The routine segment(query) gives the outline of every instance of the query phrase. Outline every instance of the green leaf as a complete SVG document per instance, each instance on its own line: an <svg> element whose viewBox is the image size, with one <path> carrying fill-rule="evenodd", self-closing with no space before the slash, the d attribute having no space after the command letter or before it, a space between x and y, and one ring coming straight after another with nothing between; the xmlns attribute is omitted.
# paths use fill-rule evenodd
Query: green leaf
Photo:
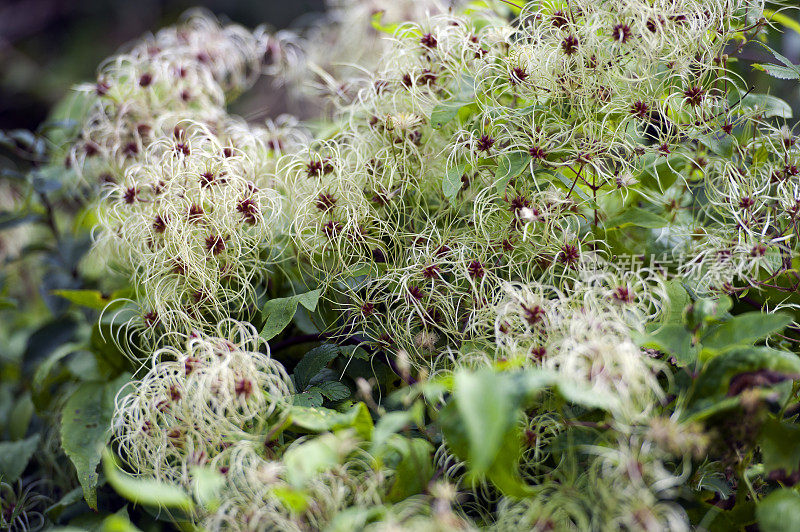
<svg viewBox="0 0 800 532"><path fill-rule="evenodd" d="M352 444L339 438L334 434L326 434L292 447L284 454L283 461L286 467L285 477L294 488L299 489L317 474L328 470L338 465L351 449Z"/></svg>
<svg viewBox="0 0 800 532"><path fill-rule="evenodd" d="M759 339L765 338L775 332L783 330L792 320L790 315L782 313L765 313L754 311L737 316L728 321L712 327L701 339L702 347L718 350L733 346L749 345Z"/></svg>
<svg viewBox="0 0 800 532"><path fill-rule="evenodd" d="M24 440L9 442L0 442L0 481L7 483L15 482L21 475L24 471L33 455L37 450L40 437L39 433L34 435Z"/></svg>
<svg viewBox="0 0 800 532"><path fill-rule="evenodd" d="M63 495L61 499L46 509L45 512L52 520L57 521L60 515L68 508L79 503L82 504L83 496L83 491L81 487L77 487Z"/></svg>
<svg viewBox="0 0 800 532"><path fill-rule="evenodd" d="M634 226L645 228L661 228L670 225L668 220L652 212L636 207L631 207L605 222L606 228Z"/></svg>
<svg viewBox="0 0 800 532"><path fill-rule="evenodd" d="M292 320L299 304L311 312L315 310L322 290L317 289L306 293L289 297L272 299L266 303L262 310L262 314L265 319L265 323L259 335L265 340L269 340L273 338L282 331Z"/></svg>
<svg viewBox="0 0 800 532"><path fill-rule="evenodd" d="M385 33L390 35L394 35L400 24L395 23L386 25L381 21L386 11L381 10L375 12L372 16L371 20L371 24L374 29L379 32Z"/></svg>
<svg viewBox="0 0 800 532"><path fill-rule="evenodd" d="M489 370L483 370L475 372L460 372L455 375L453 397L468 439L470 468L477 474L487 473L496 458L503 441L511 428L516 423L520 398L516 390L508 385L508 379L502 374Z"/></svg>
<svg viewBox="0 0 800 532"><path fill-rule="evenodd" d="M313 386L306 391L294 395L292 399L295 405L303 407L321 407L324 401L320 389L315 386Z"/></svg>
<svg viewBox="0 0 800 532"><path fill-rule="evenodd" d="M763 71L775 78L785 80L795 80L800 79L800 69L781 66L773 64L763 64L755 63L752 67Z"/></svg>
<svg viewBox="0 0 800 532"><path fill-rule="evenodd" d="M571 171L576 174L574 178L569 178L560 171L551 172L547 171L543 172L537 172L537 177L541 175L550 175L556 178L568 193L571 190L587 203L589 207L593 208L597 207L595 201L584 192L579 185L575 184L574 183L577 178L577 174L574 170Z"/></svg>
<svg viewBox="0 0 800 532"><path fill-rule="evenodd" d="M465 162L449 169L444 176L442 183L442 190L446 198L451 201L456 197L462 186L462 182L461 178L465 174L469 167Z"/></svg>
<svg viewBox="0 0 800 532"><path fill-rule="evenodd" d="M764 46L771 52L773 56L786 66L795 68L800 69L800 66L796 65L787 58L779 53L774 49L768 46L761 44Z"/></svg>
<svg viewBox="0 0 800 532"><path fill-rule="evenodd" d="M378 522L385 518L387 510L386 506L382 505L374 505L370 507L364 507L358 506L347 508L336 513L324 530L324 532L348 532L365 530L368 524Z"/></svg>
<svg viewBox="0 0 800 532"><path fill-rule="evenodd" d="M309 350L296 366L294 372L293 376L295 387L298 391L302 391L306 389L312 379L325 367L338 356L339 350L336 345L328 344L324 344Z"/></svg>
<svg viewBox="0 0 800 532"><path fill-rule="evenodd" d="M698 481L696 488L701 491L705 490L717 493L726 501L734 492L729 483L721 476L705 475L697 479Z"/></svg>
<svg viewBox="0 0 800 532"><path fill-rule="evenodd" d="M294 513L300 513L305 511L308 507L311 501L310 497L306 493L301 490L296 489L290 486L279 485L271 489L270 493L278 499L285 508Z"/></svg>
<svg viewBox="0 0 800 532"><path fill-rule="evenodd" d="M791 119L793 115L791 106L782 99L766 94L757 94L749 93L742 100L742 105L751 108L762 111L765 117L777 117L787 119Z"/></svg>
<svg viewBox="0 0 800 532"><path fill-rule="evenodd" d="M460 101L455 101L443 102L436 105L431 113L430 122L432 129L439 129L453 120L465 106L475 105L475 101Z"/></svg>
<svg viewBox="0 0 800 532"><path fill-rule="evenodd" d="M39 399L45 393L50 380L50 375L55 365L61 360L79 350L83 344L75 343L66 343L57 348L42 362L38 366L34 374L31 387L33 391L35 402L40 410Z"/></svg>
<svg viewBox="0 0 800 532"><path fill-rule="evenodd" d="M639 177L642 184L646 187L656 191L663 192L670 188L680 176L680 172L675 168L680 168L681 155L671 155L665 158L661 156L653 154L649 154L645 156L644 172Z"/></svg>
<svg viewBox="0 0 800 532"><path fill-rule="evenodd" d="M8 424L9 435L11 440L16 440L23 439L27 433L30 422L34 413L34 405L29 392L25 392L16 402L10 413L10 418Z"/></svg>
<svg viewBox="0 0 800 532"><path fill-rule="evenodd" d="M351 390L344 384L338 381L326 381L318 385L320 392L328 399L335 402L347 399L351 394Z"/></svg>
<svg viewBox="0 0 800 532"><path fill-rule="evenodd" d="M303 306L306 309L311 312L315 311L321 294L321 289L317 289L305 293L294 296L297 300L299 304Z"/></svg>
<svg viewBox="0 0 800 532"><path fill-rule="evenodd" d="M697 359L697 351L692 344L692 336L682 324L670 323L661 327L655 332L644 338L640 345L644 347L655 349L672 356L675 357L678 366L682 367L695 363Z"/></svg>
<svg viewBox="0 0 800 532"><path fill-rule="evenodd" d="M519 461L521 454L520 428L514 423L500 439L500 445L490 466L484 471L475 470L472 466L470 459L473 445L467 432L465 422L459 412L456 403L451 400L445 407L440 410L438 422L442 430L448 448L459 458L466 461L469 467L468 474L476 480L482 477L486 477L506 495L511 496L523 497L531 495L532 491L530 487L526 485L519 473Z"/></svg>
<svg viewBox="0 0 800 532"><path fill-rule="evenodd" d="M195 507L191 498L181 487L152 479L138 478L123 471L119 467L110 451L106 449L102 452L104 472L109 484L122 496L133 503L162 508L173 508L189 512Z"/></svg>
<svg viewBox="0 0 800 532"><path fill-rule="evenodd" d="M764 467L767 472L784 469L787 475L800 468L800 426L793 424L783 423L774 419L768 419L763 425L759 435L758 442L761 447Z"/></svg>
<svg viewBox="0 0 800 532"><path fill-rule="evenodd" d="M359 346L350 345L348 346L339 346L339 351L345 358L350 359L356 359L366 361L370 361L372 357L366 350Z"/></svg>
<svg viewBox="0 0 800 532"><path fill-rule="evenodd" d="M800 79L800 66L794 64L787 58L765 44L758 42L761 44L771 52L774 57L784 65L783 67L773 64L754 64L753 67L765 71L772 76L781 79Z"/></svg>
<svg viewBox="0 0 800 532"><path fill-rule="evenodd" d="M531 158L529 154L524 152L513 152L501 156L499 162L494 178L495 180L496 191L498 195L502 195L505 191L506 187L510 181L520 175L529 165Z"/></svg>
<svg viewBox="0 0 800 532"><path fill-rule="evenodd" d="M756 510L756 514L760 532L784 532L794 530L800 530L800 494L791 489L784 488L775 490L759 502Z"/></svg>
<svg viewBox="0 0 800 532"><path fill-rule="evenodd" d="M114 395L119 387L109 383L89 382L81 385L67 401L62 411L61 434L61 441L63 449L74 465L87 502L92 509L97 509L96 488L98 477L96 469L100 461L102 452L110 436L110 425L114 407Z"/></svg>
<svg viewBox="0 0 800 532"><path fill-rule="evenodd" d="M524 498L534 495L534 489L527 485L520 474L519 463L522 456L522 435L520 426L514 426L504 439L496 460L486 476L505 496Z"/></svg>
<svg viewBox="0 0 800 532"><path fill-rule="evenodd" d="M290 417L293 427L312 432L334 431L347 428L353 428L359 436L366 440L371 438L373 427L372 419L365 404L360 402L345 412L340 412L327 408L317 407L291 406Z"/></svg>
<svg viewBox="0 0 800 532"><path fill-rule="evenodd" d="M294 325L304 334L315 334L321 332L320 328L315 323L309 312L303 307L299 306L296 311L293 320Z"/></svg>
<svg viewBox="0 0 800 532"><path fill-rule="evenodd" d="M381 456L384 450L383 448L387 443L391 436L403 429L411 423L423 424L424 408L422 402L416 402L410 409L385 413L380 417L375 425L372 437L372 441L371 452L376 456Z"/></svg>
<svg viewBox="0 0 800 532"><path fill-rule="evenodd" d="M734 150L734 137L723 133L716 133L714 134L710 134L698 135L696 138L712 152L723 157L729 158L733 156Z"/></svg>
<svg viewBox="0 0 800 532"><path fill-rule="evenodd" d="M668 306L664 315L662 322L666 324L674 323L679 324L683 324L683 312L691 301L685 289L679 280L675 279L665 282L665 287L668 298Z"/></svg>
<svg viewBox="0 0 800 532"><path fill-rule="evenodd" d="M433 476L434 470L431 455L434 447L427 441L419 438L410 439L398 438L398 446L402 457L396 468L395 479L387 496L389 502L398 502L416 494L422 493Z"/></svg>
<svg viewBox="0 0 800 532"><path fill-rule="evenodd" d="M94 290L72 290L60 289L51 291L53 294L64 298L77 305L98 310L103 310L113 300L105 297L98 291Z"/></svg>
<svg viewBox="0 0 800 532"><path fill-rule="evenodd" d="M599 409L607 411L613 410L619 406L619 400L614 396L609 393L600 393L596 390L593 390L586 387L585 383L577 382L562 377L556 382L555 391L568 402L588 408Z"/></svg>
<svg viewBox="0 0 800 532"><path fill-rule="evenodd" d="M548 372L537 379L520 379L518 375L509 375L487 370L474 372L460 372L455 375L451 403L441 412L439 421L448 444L454 452L468 463L470 475L487 478L506 495L521 497L530 495L532 489L525 484L519 473L519 461L521 454L521 433L517 421L521 411L521 405L527 391L521 383L543 387L553 382L553 375ZM583 396L585 392L565 386L562 392L570 396Z"/></svg>
<svg viewBox="0 0 800 532"><path fill-rule="evenodd" d="M741 396L733 396L723 398L715 397L711 399L703 399L696 402L689 411L681 417L681 422L691 423L694 422L701 422L709 418L717 416L722 413L740 409L741 405ZM774 392L768 390L754 389L753 401L761 401L774 396Z"/></svg>
<svg viewBox="0 0 800 532"><path fill-rule="evenodd" d="M730 318L729 312L732 307L732 299L726 295L715 297L698 299L693 306L693 311L694 315L705 323L710 323L724 319Z"/></svg>
<svg viewBox="0 0 800 532"><path fill-rule="evenodd" d="M584 383L576 382L554 371L539 369L532 369L520 374L517 380L518 387L523 390L526 397L531 397L546 389L550 388L568 402L588 408L595 408L603 410L612 410L618 406L619 400L610 394L601 394L594 390L587 389ZM508 387L513 388L513 384Z"/></svg>
<svg viewBox="0 0 800 532"><path fill-rule="evenodd" d="M141 532L130 520L127 516L118 514L109 515L102 523L99 532Z"/></svg>
<svg viewBox="0 0 800 532"><path fill-rule="evenodd" d="M211 467L203 467L197 466L192 468L191 472L192 476L192 488L195 500L209 512L214 512L219 506L221 502L220 498L222 490L226 483L225 477L216 469Z"/></svg>
<svg viewBox="0 0 800 532"><path fill-rule="evenodd" d="M696 381L692 398L696 404L690 409L692 413L708 408L709 404L719 400L728 390L730 379L737 374L765 369L792 374L800 373L800 358L793 354L780 351L766 347L751 347L747 348L736 348L719 355L708 362Z"/></svg>

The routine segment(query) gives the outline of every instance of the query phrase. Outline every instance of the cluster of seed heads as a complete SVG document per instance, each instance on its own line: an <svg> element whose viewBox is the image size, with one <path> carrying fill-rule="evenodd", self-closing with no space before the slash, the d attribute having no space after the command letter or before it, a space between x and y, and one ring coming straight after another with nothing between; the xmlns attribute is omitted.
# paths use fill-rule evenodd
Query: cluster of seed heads
<svg viewBox="0 0 800 532"><path fill-rule="evenodd" d="M212 331L216 323L227 316L250 318L259 284L265 277L271 241L283 222L279 196L269 175L279 155L306 142L308 134L292 117L281 116L258 127L226 113L225 101L251 86L261 71L265 35L261 29L254 33L236 25L223 26L202 12L190 12L182 23L145 39L103 65L96 84L78 87L90 107L81 134L69 153L68 162L87 182L100 181L106 193L97 208L101 222L96 232L97 256L132 280L138 309L130 324L152 346L166 333L186 334L194 329Z"/></svg>
<svg viewBox="0 0 800 532"><path fill-rule="evenodd" d="M300 98L317 107L334 107L353 100L364 81L364 73L372 70L378 66L382 57L392 48L384 33L377 31L373 24L378 21L385 28L408 21L419 21L431 14L445 13L457 6L464 4L464 0L326 0L326 16L300 31L282 31L274 35L269 57L271 65L267 65L267 72L288 89L291 98ZM333 106L321 105L320 96L330 99Z"/></svg>
<svg viewBox="0 0 800 532"><path fill-rule="evenodd" d="M630 197L632 188L659 213L684 204L696 187L680 178L672 190L642 191L638 176L667 168L679 174L685 165L700 166L701 156L725 167L725 155L712 150L720 134L729 135L728 125L758 118L760 109L728 95L743 83L728 69L723 48L745 24L749 11L758 11L758 2L699 3L689 2L571 2L567 10L546 2L524 10L514 29L495 19L481 20L448 15L399 28L393 54L346 112L348 126L338 138L291 157L277 170L292 179L297 214L293 234L304 262L342 296L343 330L357 332L384 349L403 351L420 365L473 365L471 353L458 353L461 342L495 340L499 349L486 346L489 360L508 357L553 369L597 393L618 397L616 455L599 454L592 482L609 487L621 478L617 466L644 454L636 492L620 492L616 508L625 508L621 515L603 515L603 526L685 528L685 515L671 500L676 483L662 463L672 455L648 452L653 441L636 444L631 423L649 423L650 408L665 396L656 378L660 370L637 346L630 334L658 316L665 297L663 272L618 270L608 249L592 232ZM474 97L471 122L437 124L436 108ZM498 188L498 174L487 158L523 157L525 169ZM462 181L455 200L444 197L441 180L452 172ZM764 135L775 137L774 127L760 119ZM697 186L713 184L714 175L702 175ZM733 274L754 274L740 263ZM504 299L504 280L515 283ZM712 197L709 216L718 211Z"/></svg>
<svg viewBox="0 0 800 532"><path fill-rule="evenodd" d="M759 29L760 0L586 0L530 2L514 22L481 8L449 10L432 2L336 2L331 21L305 34L249 32L193 17L108 63L95 87L91 118L69 158L85 172L109 173L97 248L132 279L139 313L133 323L151 347L188 337L186 348L164 347L149 357L151 368L118 401L114 432L121 453L135 473L191 486L193 467L215 467L226 476L226 497L219 510L197 517L211 528L304 530L325 527L343 508L385 504L391 468L379 467L352 433L278 444L271 432L283 424L293 387L281 365L260 351L253 328L228 318L250 319L272 266L296 268L307 283L323 287L336 315L328 330L368 344L400 362L435 375L495 364L549 369L576 392L607 398L611 412L603 443L579 449L591 466L577 471L574 456L553 467L548 443L559 436L568 422L547 405L521 419L527 443L518 472L541 491L526 499L505 498L489 485L470 483L445 441L435 455L444 480L424 496L386 508L386 529L470 529L471 517L489 512L474 501L491 500L498 530L551 528L675 530L688 529L688 518L675 502L686 480L680 470L707 444L700 427L657 416L670 368L638 347L635 337L668 306L666 271L619 264L604 225L630 206L665 223L651 235L656 244L694 257L678 273L698 279L698 292L733 291L738 281L757 288L763 278L791 264L800 209L800 149L790 128L777 126L763 100L754 100L729 65L725 46L738 36ZM230 117L224 109L226 95L245 89L263 68L290 86L311 80L328 92L336 131L312 142L297 122L284 118L261 129ZM310 444L332 446L342 459L338 467L303 480L311 504L298 512L289 512L276 494L291 486L291 453ZM387 10L384 21L407 20L376 47L357 30L371 25L374 6ZM362 68L337 67L339 53ZM462 506L454 490L475 493Z"/></svg>
<svg viewBox="0 0 800 532"><path fill-rule="evenodd" d="M247 324L232 323L226 338L195 335L187 339L185 349L164 348L153 353L148 371L141 379L133 381L120 392L113 424L117 442L122 454L135 472L164 480L188 484L191 466L211 465L225 472L230 466L229 460L233 447L248 444L263 444L266 433L284 422L293 387L282 365L258 350L260 341L253 327Z"/></svg>
<svg viewBox="0 0 800 532"><path fill-rule="evenodd" d="M303 439L288 444L278 437L286 423L292 400L293 385L281 364L259 350L263 344L252 325L226 320L219 324L218 336L191 335L183 348L163 348L153 353L148 371L143 377L128 384L119 394L113 424L115 443L130 468L138 475L180 485L191 491L200 469L210 469L224 478L219 508L195 516L212 529L255 530L271 529L304 530L304 522L321 529L339 512L353 505L367 506L380 503L387 477L358 446L358 440L349 434L330 435L324 442L343 459L341 464L303 481L302 488L310 503L304 511L290 511L277 493L298 488L281 459L292 453L302 455Z"/></svg>
<svg viewBox="0 0 800 532"><path fill-rule="evenodd" d="M74 105L88 107L79 139L69 151L66 162L88 181L116 181L130 164L139 160L149 144L163 133L159 129L168 114L174 115L174 120L189 119L210 124L227 120L224 108L227 97L249 88L261 72L263 44L258 34L236 25L223 26L203 12L195 11L187 14L181 24L163 30L134 44L129 51L109 59L101 68L96 83L78 86Z"/></svg>
<svg viewBox="0 0 800 532"><path fill-rule="evenodd" d="M227 316L252 316L257 286L266 278L270 247L281 225L281 198L263 172L263 157L269 156L268 146L250 131L231 129L213 132L202 124L182 121L168 134L153 141L142 155L140 163L131 165L119 182L107 185L108 195L102 206L100 230L96 236L99 250L110 250L105 255L133 281L140 311L134 322L148 340L156 340L166 332L187 333L195 329L207 330Z"/></svg>

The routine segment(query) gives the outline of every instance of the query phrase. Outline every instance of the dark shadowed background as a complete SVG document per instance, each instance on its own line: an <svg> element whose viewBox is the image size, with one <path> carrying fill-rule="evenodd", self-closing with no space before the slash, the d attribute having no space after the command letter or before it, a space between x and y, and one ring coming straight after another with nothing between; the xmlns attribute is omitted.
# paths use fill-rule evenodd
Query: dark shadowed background
<svg viewBox="0 0 800 532"><path fill-rule="evenodd" d="M238 23L250 28L266 23L275 28L282 28L318 15L325 9L322 0L0 0L0 129L33 129L44 120L52 105L65 94L73 84L94 78L98 64L126 43L144 34L175 23L185 10L197 6L210 10L222 19Z"/></svg>
<svg viewBox="0 0 800 532"><path fill-rule="evenodd" d="M124 44L144 34L175 23L184 11L195 6L204 7L226 20L238 23L250 28L265 23L274 28L281 28L311 20L324 10L324 0L0 0L0 129L35 129L46 117L53 104L67 93L73 84L94 79L98 64ZM295 109L290 99L265 83L259 83L234 111L248 118L260 118L285 112L304 115L303 108ZM775 62L759 46L748 46L742 58L742 70L762 92L769 86L774 94L787 100L795 110L795 117L800 116L800 91L796 82L781 82L753 72L750 65L753 61ZM772 44L795 62L800 62L800 35L788 29L783 36L778 36Z"/></svg>

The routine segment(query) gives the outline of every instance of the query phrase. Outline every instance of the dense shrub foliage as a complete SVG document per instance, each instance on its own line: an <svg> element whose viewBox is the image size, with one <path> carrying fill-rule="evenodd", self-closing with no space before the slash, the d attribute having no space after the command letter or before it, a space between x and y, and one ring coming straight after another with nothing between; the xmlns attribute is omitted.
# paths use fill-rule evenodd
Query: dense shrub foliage
<svg viewBox="0 0 800 532"><path fill-rule="evenodd" d="M788 103L753 88L754 69L784 80L800 79L800 68L769 47L769 34L800 27L781 6L759 0L546 0L526 2L336 1L322 21L297 33L224 25L202 12L189 12L180 24L143 38L100 66L96 81L80 86L53 113L53 122L35 134L7 133L4 144L32 161L28 172L7 176L1 252L6 260L0 424L0 526L13 528L307 530L787 530L800 528L800 357L800 255L800 147ZM263 76L304 103L313 120L280 115L258 125L230 114L228 105ZM757 47L767 59L753 66L738 58L745 46ZM30 291L31 278L42 284L40 297Z"/></svg>

